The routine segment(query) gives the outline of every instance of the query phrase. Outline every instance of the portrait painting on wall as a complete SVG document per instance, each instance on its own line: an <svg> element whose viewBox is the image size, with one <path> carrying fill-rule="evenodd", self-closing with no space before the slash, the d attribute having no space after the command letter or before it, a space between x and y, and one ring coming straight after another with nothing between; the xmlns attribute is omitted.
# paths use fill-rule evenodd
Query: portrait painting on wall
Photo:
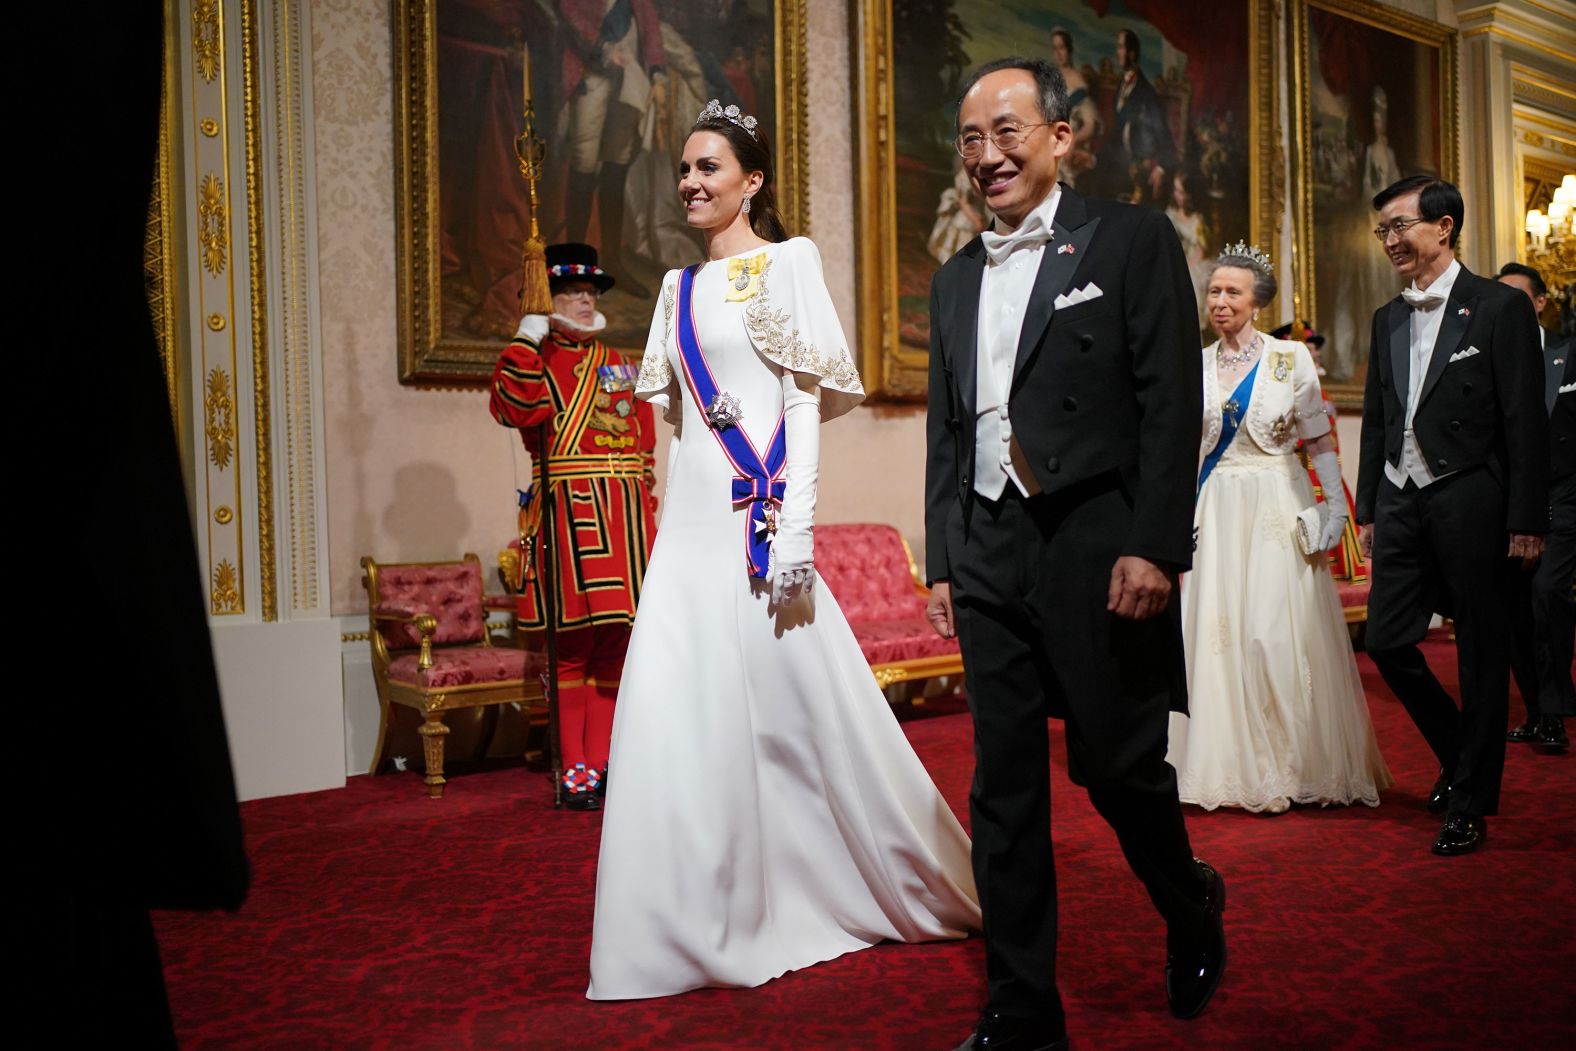
<svg viewBox="0 0 1576 1051"><path fill-rule="evenodd" d="M1299 130L1299 314L1327 337L1321 356L1326 392L1342 405L1360 404L1373 312L1399 292L1401 284L1373 232L1377 220L1371 202L1374 195L1403 176L1426 171L1455 180L1453 133L1445 115L1454 113L1454 86L1448 29L1376 5L1346 0L1309 0L1294 14L1294 47L1302 70Z"/></svg>
<svg viewBox="0 0 1576 1051"><path fill-rule="evenodd" d="M780 199L791 224L794 218L799 115L782 83L798 58L791 45L803 27L774 0L399 0L401 107L395 118L403 144L399 161L402 268L402 380L484 381L501 346L513 335L520 317L521 256L532 213L516 150L528 92L544 154L535 216L545 242L583 241L592 244L616 283L598 305L608 322L602 338L616 347L643 348L663 273L702 260L702 240L687 224L676 194L678 161L690 127L710 98L755 115L778 155Z"/></svg>
<svg viewBox="0 0 1576 1051"><path fill-rule="evenodd" d="M1165 211L1183 244L1201 313L1210 262L1228 242L1254 241L1274 225L1273 193L1263 184L1261 148L1272 141L1269 68L1271 7L1265 0L1242 0L1222 6L1218 17L1199 18L1196 9L1162 0L895 0L889 6L865 0L862 67L866 79L863 158L878 174L863 179L862 279L866 281L863 333L866 384L898 397L922 393L928 340L928 287L935 269L992 221L954 148L956 97L970 69L1010 54L1047 59L1059 67L1068 86L1074 146L1062 165L1059 179L1079 192ZM890 106L881 113L878 77L890 75ZM883 122L891 128L889 148L879 140Z"/></svg>

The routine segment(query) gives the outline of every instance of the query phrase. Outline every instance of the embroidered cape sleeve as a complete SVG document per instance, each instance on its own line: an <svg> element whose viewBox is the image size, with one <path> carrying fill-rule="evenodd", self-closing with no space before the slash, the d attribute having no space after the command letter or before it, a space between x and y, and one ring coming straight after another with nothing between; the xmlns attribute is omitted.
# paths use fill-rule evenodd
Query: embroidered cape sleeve
<svg viewBox="0 0 1576 1051"><path fill-rule="evenodd" d="M759 280L758 290L744 309L745 326L756 352L786 370L814 377L821 389L821 417L824 422L844 414L863 400L865 393L824 280L819 252L808 238L794 238L781 245Z"/></svg>
<svg viewBox="0 0 1576 1051"><path fill-rule="evenodd" d="M678 386L668 356L668 349L674 345L674 330L677 292L679 271L674 270L665 275L659 295L634 392L636 397L660 409L667 422L676 424L681 416Z"/></svg>

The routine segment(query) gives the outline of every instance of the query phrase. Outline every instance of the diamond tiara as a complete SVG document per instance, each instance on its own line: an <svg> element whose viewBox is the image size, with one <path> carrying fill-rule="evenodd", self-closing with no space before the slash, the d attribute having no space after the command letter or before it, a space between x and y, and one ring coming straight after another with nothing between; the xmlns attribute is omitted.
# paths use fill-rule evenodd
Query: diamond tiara
<svg viewBox="0 0 1576 1051"><path fill-rule="evenodd" d="M1234 244L1230 244L1225 247L1218 258L1223 261L1229 257L1240 257L1249 259L1265 268L1266 270L1273 271L1274 267L1267 253L1255 245L1251 246L1240 240Z"/></svg>
<svg viewBox="0 0 1576 1051"><path fill-rule="evenodd" d="M739 107L733 104L723 107L719 100L711 99L696 119L696 123L710 119L723 119L741 127L753 138L758 138L756 131L758 123L754 116L743 115Z"/></svg>

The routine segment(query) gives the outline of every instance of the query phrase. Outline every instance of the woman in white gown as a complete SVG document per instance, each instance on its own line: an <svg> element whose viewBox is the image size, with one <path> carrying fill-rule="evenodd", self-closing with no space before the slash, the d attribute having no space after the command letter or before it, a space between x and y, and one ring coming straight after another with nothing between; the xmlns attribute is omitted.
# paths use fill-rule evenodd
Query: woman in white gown
<svg viewBox="0 0 1576 1051"><path fill-rule="evenodd" d="M1258 309L1275 295L1276 284L1266 256L1239 243L1219 256L1207 290L1210 324L1222 338L1203 351L1204 420L1193 570L1181 580L1191 716L1173 715L1168 759L1177 770L1181 800L1211 809L1224 805L1260 812L1282 813L1293 803L1379 804L1378 792L1392 783L1377 746L1335 585L1324 552L1340 541L1347 512L1343 500L1325 501L1319 518L1305 512L1316 505L1309 478L1293 451L1302 438L1325 493L1341 493L1340 473L1313 361L1304 344L1269 337L1251 325ZM1308 551L1298 545L1299 515L1304 515Z"/></svg>
<svg viewBox="0 0 1576 1051"><path fill-rule="evenodd" d="M845 412L864 396L810 241L785 238L771 198L771 158L752 120L711 103L686 142L678 186L688 220L706 235L708 262L665 277L637 387L676 424L665 504L628 650L614 722L598 876L588 998L619 999L661 996L703 986L754 986L796 969L889 939L909 942L961 937L981 924L966 834L907 743L834 599L813 573L812 536L820 420Z"/></svg>

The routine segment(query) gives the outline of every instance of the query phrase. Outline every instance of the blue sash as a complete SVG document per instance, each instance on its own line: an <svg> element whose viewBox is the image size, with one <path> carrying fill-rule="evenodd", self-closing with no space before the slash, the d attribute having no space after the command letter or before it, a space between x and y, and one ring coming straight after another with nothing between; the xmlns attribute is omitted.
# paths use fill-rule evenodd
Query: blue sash
<svg viewBox="0 0 1576 1051"><path fill-rule="evenodd" d="M776 509L780 507L785 488L786 444L781 413L765 456L761 456L740 426L708 427L735 471L731 495L734 506L750 505L746 523L746 553L751 576L764 579L767 572L770 534L775 530ZM687 382L703 417L718 393L718 387L698 342L692 314L692 285L699 266L684 269L679 280L677 341L680 361Z"/></svg>
<svg viewBox="0 0 1576 1051"><path fill-rule="evenodd" d="M1236 403L1239 407L1236 420L1222 407L1222 428L1219 440L1213 450L1206 457L1200 472L1197 488L1201 491L1204 483L1235 436L1239 428L1239 421L1246 412L1252 397L1256 376L1264 355L1240 382L1228 401Z"/></svg>

